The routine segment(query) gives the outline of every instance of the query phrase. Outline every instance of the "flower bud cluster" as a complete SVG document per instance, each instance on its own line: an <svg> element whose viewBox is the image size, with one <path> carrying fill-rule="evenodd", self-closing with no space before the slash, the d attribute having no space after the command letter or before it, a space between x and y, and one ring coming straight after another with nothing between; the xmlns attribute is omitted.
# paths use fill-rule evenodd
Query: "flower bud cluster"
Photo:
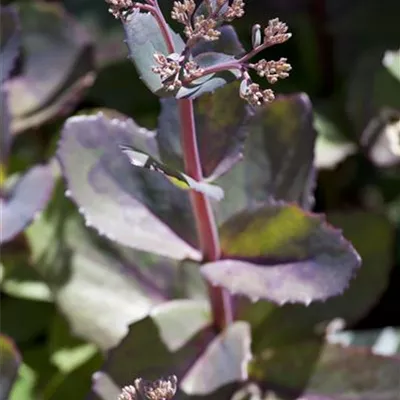
<svg viewBox="0 0 400 400"><path fill-rule="evenodd" d="M155 381L146 381L141 378L136 379L134 382L134 386L125 386L122 390L121 394L119 395L118 400L138 400L142 399L155 400L171 400L175 394L177 389L177 377L173 375L163 379L159 379Z"/></svg>
<svg viewBox="0 0 400 400"><path fill-rule="evenodd" d="M167 56L157 52L154 57L158 65L152 68L153 73L159 74L165 90L170 91L177 91L182 85L182 75L184 80L192 80L202 76L204 71L194 60L185 61L184 57L176 53L173 53Z"/></svg>
<svg viewBox="0 0 400 400"><path fill-rule="evenodd" d="M250 64L250 67L254 69L260 77L266 77L269 83L272 84L276 83L279 79L283 79L288 77L291 69L291 65L287 63L287 58L282 58L277 61L270 60L272 61L267 61L263 59L259 61L255 64Z"/></svg>
<svg viewBox="0 0 400 400"><path fill-rule="evenodd" d="M273 91L269 89L262 90L259 85L245 79L241 81L240 90L240 97L247 101L250 105L255 106L260 106L265 103L272 102L275 98Z"/></svg>
<svg viewBox="0 0 400 400"><path fill-rule="evenodd" d="M244 15L244 0L233 0L232 5L228 6L229 0L205 0L205 7L207 10L207 15L201 14L197 15L193 15L196 9L196 6L194 0L184 0L182 1L175 1L171 14L171 18L185 25L184 32L188 39L193 43L201 39L208 41L213 41L218 40L220 33L216 28L222 22L227 21L231 21Z"/></svg>
<svg viewBox="0 0 400 400"><path fill-rule="evenodd" d="M135 6L133 1L131 0L104 0L109 4L109 8L108 10L116 19L120 19L122 20L124 19L126 14L132 10Z"/></svg>

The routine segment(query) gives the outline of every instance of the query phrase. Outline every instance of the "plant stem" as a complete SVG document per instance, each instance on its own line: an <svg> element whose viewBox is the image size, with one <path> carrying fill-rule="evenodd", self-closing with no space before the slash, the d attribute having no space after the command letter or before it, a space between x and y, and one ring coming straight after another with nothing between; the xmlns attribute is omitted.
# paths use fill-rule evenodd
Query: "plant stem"
<svg viewBox="0 0 400 400"><path fill-rule="evenodd" d="M215 219L208 198L203 194L195 191L191 191L191 199L196 221L197 230L204 261L217 261L220 257L220 244ZM181 126L181 140L183 149L185 169L186 174L199 181L203 180L201 165L196 136L193 106L193 101L189 99L182 99L178 101ZM225 289L219 287L215 287L209 284L209 293L215 327L219 332L232 322L233 318L231 297Z"/></svg>
<svg viewBox="0 0 400 400"><path fill-rule="evenodd" d="M194 211L197 231L203 256L203 261L207 262L219 260L221 254L218 234L215 219L209 202L207 197L201 193L192 190L190 193L193 211ZM183 150L185 169L185 173L197 181L202 181L203 177L196 136L193 106L193 101L189 99L177 100L178 104L181 127L181 141ZM210 284L208 285L214 325L217 331L221 331L233 321L232 300L230 294L224 289L219 287L215 287ZM155 17L160 28L170 53L174 53L174 44L172 38L171 32L160 9L157 0L151 0L151 6L146 5L147 10L151 12Z"/></svg>

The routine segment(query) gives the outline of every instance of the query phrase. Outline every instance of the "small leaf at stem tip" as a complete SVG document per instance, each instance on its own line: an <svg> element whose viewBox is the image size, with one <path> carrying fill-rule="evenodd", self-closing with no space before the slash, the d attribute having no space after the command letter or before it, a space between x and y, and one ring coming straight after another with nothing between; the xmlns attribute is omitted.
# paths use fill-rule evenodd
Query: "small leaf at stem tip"
<svg viewBox="0 0 400 400"><path fill-rule="evenodd" d="M156 160L150 156L131 147L127 146L120 146L121 150L129 159L133 166L138 167L145 168L163 175L174 185L183 190L194 190L204 194L218 201L222 200L224 196L224 191L218 186L203 182L199 182L185 174L172 169Z"/></svg>

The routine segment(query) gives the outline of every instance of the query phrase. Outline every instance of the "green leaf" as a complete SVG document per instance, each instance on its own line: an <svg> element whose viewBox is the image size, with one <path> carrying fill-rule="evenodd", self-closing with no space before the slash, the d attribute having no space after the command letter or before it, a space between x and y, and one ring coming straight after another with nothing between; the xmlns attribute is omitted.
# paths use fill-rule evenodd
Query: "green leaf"
<svg viewBox="0 0 400 400"><path fill-rule="evenodd" d="M58 185L52 201L40 219L36 220L27 231L27 237L31 252L25 255L27 267L35 269L50 288L57 305L66 317L74 333L98 345L103 349L107 349L116 344L126 332L128 324L147 315L151 307L161 302L187 292L192 283L197 277L182 279L180 266L173 260L119 246L103 238L99 238L93 230L85 228L82 220L72 204L64 197L64 186Z"/></svg>
<svg viewBox="0 0 400 400"><path fill-rule="evenodd" d="M11 112L13 118L11 128L13 132L17 133L36 126L69 110L81 96L84 90L94 82L94 59L91 41L86 31L56 4L40 3L22 3L19 8L20 12L22 31L22 46L24 54L24 62L21 75L17 76L8 82L9 92L9 101Z"/></svg>
<svg viewBox="0 0 400 400"><path fill-rule="evenodd" d="M19 369L17 378L10 394L10 400L30 400L34 398L34 390L35 382L36 378L35 373L32 368L25 364L22 364Z"/></svg>
<svg viewBox="0 0 400 400"><path fill-rule="evenodd" d="M139 127L131 120L108 119L100 113L92 116L78 116L69 118L64 126L57 154L62 166L63 174L67 181L69 194L77 204L88 225L95 227L100 233L124 245L177 259L190 258L199 259L201 253L191 244L196 243L194 223L188 194L183 193L161 175L142 168L132 168L128 158L120 151L120 146L131 146L139 149L143 143L155 150L146 153L154 156L157 152L157 146L154 139L154 133Z"/></svg>
<svg viewBox="0 0 400 400"><path fill-rule="evenodd" d="M25 300L9 297L7 297L2 300L1 312L2 310L1 321L1 328L3 333L13 338L18 345L34 340L45 332L51 317L54 312L54 307L52 304L40 301ZM25 323L21 325L21 319Z"/></svg>
<svg viewBox="0 0 400 400"><path fill-rule="evenodd" d="M202 274L213 284L227 288L231 293L245 295L253 300L266 299L282 304L289 302L301 302L309 305L313 300L323 300L335 295L342 294L360 263L360 258L349 242L345 240L338 230L327 224L321 216L305 212L298 207L281 202L246 211L233 217L222 226L220 232L223 260L206 264L201 267Z"/></svg>
<svg viewBox="0 0 400 400"><path fill-rule="evenodd" d="M8 78L11 73L19 54L21 38L21 33L18 16L15 8L11 6L5 7L1 6L0 11L1 40L0 45L0 82L3 83Z"/></svg>
<svg viewBox="0 0 400 400"><path fill-rule="evenodd" d="M160 77L152 71L152 67L156 64L154 57L156 52L166 55L170 54L161 31L155 18L149 13L132 12L123 23L128 47L130 52L130 57L143 81L152 92L160 95L163 94L163 86ZM175 52L179 53L183 50L185 45L180 36L171 31L175 47Z"/></svg>
<svg viewBox="0 0 400 400"><path fill-rule="evenodd" d="M156 307L152 310L149 316L131 325L128 333L116 348L110 351L103 370L115 383L119 388L132 383L134 379L141 377L148 380L157 379L163 376L174 374L180 379L182 375L197 357L199 353L207 344L210 333L208 327L210 323L210 311L206 302L190 300L176 300Z"/></svg>
<svg viewBox="0 0 400 400"><path fill-rule="evenodd" d="M328 215L328 221L342 229L344 237L351 242L362 258L362 265L349 287L342 295L329 299L324 303L316 302L307 307L300 305L287 304L282 307L277 306L270 303L262 302L248 306L243 305L241 317L250 321L253 328L253 339L263 347L273 347L306 338L315 333L324 333L331 320L340 318L347 328L366 315L371 308L375 305L387 286L393 261L393 251L395 243L395 233L394 228L384 216L362 211L354 211L344 213L333 213Z"/></svg>
<svg viewBox="0 0 400 400"><path fill-rule="evenodd" d="M41 301L52 301L50 289L41 279L39 275L34 269L27 265L25 257L18 254L20 249L8 252L7 248L2 249L1 280L1 290L10 296L28 300Z"/></svg>
<svg viewBox="0 0 400 400"><path fill-rule="evenodd" d="M72 331L78 336L91 341L103 349L107 349L115 345L126 332L128 323L146 316L151 306L162 300L158 292L146 287L130 270L134 271L132 263L106 252L104 244L94 244L76 220L70 218L66 223L62 233L44 221L38 221L33 224L28 231L28 238L32 247L36 250L34 265L51 287L53 295L58 306L70 323ZM46 253L51 245L49 238L54 238L58 243L62 243L60 250L67 253L66 265L52 264L52 256L46 261ZM47 245L40 251L40 240L47 240ZM58 259L61 255L56 251L53 257ZM107 302L102 301L107 297Z"/></svg>
<svg viewBox="0 0 400 400"><path fill-rule="evenodd" d="M7 400L17 375L18 371L21 361L21 357L15 345L11 339L4 335L0 333L0 351L1 349L0 370L1 381L0 386L0 400Z"/></svg>
<svg viewBox="0 0 400 400"><path fill-rule="evenodd" d="M241 159L244 141L247 133L247 123L251 113L245 103L238 97L238 84L231 84L217 90L214 94L206 94L194 101L194 111L196 127L196 134L203 173L207 180L212 181L224 174L237 162ZM160 154L164 162L177 169L183 169L183 157L180 139L180 127L178 103L175 98L161 99L161 110L157 135L157 140L160 150ZM228 101L231 107L225 107Z"/></svg>
<svg viewBox="0 0 400 400"><path fill-rule="evenodd" d="M289 96L281 96L271 103L257 110L249 125L246 129L249 135L245 143L243 160L237 164L227 173L215 182L225 190L225 201L215 205L218 221L223 222L231 216L254 205L268 201L270 198L297 203L307 210L313 206L313 198L312 194L315 182L315 172L313 167L314 149L316 133L313 127L313 114L311 104L306 94L296 94Z"/></svg>
<svg viewBox="0 0 400 400"><path fill-rule="evenodd" d="M203 181L201 182L195 180L189 176L183 173L170 168L164 164L157 161L145 153L140 152L129 146L121 146L122 152L127 155L132 165L136 167L149 169L149 170L163 175L172 183L179 188L183 190L194 190L204 194L218 201L222 200L224 193L222 189L215 185L209 184Z"/></svg>

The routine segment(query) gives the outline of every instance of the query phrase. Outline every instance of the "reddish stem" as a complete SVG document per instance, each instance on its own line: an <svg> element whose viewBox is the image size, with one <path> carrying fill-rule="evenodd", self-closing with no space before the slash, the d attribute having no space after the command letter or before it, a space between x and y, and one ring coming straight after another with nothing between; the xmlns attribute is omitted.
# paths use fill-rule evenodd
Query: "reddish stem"
<svg viewBox="0 0 400 400"><path fill-rule="evenodd" d="M204 76L214 73L225 71L231 69L242 69L244 65L248 61L257 54L269 47L273 46L268 43L264 43L252 50L241 58L240 59L236 59L222 63L206 68L204 68L202 73L194 78L185 80L184 84L188 84L197 79Z"/></svg>
<svg viewBox="0 0 400 400"><path fill-rule="evenodd" d="M201 193L192 190L190 194L193 209L195 216L197 230L204 262L213 261L220 259L220 246L217 228L211 206L206 196ZM181 128L181 139L183 150L185 169L185 173L196 180L203 181L203 176L197 142L193 106L192 100L188 99L180 99L178 103ZM232 300L230 295L225 289L218 287L214 287L209 284L209 292L215 329L221 331L232 322L233 318L232 305ZM152 0L154 6L145 5L146 9L150 11L157 20L170 53L174 52L174 44L172 39L171 32L159 7L157 0Z"/></svg>
<svg viewBox="0 0 400 400"><path fill-rule="evenodd" d="M196 221L196 225L204 262L215 261L220 258L220 247L218 234L214 216L209 201L205 195L195 191L191 191L191 199ZM178 100L181 125L181 138L183 149L185 169L186 174L199 181L203 179L201 164L196 137L195 125L192 100L187 99ZM218 287L214 287L209 284L209 292L215 328L220 331L232 322L233 318L232 305L231 297L225 289Z"/></svg>

